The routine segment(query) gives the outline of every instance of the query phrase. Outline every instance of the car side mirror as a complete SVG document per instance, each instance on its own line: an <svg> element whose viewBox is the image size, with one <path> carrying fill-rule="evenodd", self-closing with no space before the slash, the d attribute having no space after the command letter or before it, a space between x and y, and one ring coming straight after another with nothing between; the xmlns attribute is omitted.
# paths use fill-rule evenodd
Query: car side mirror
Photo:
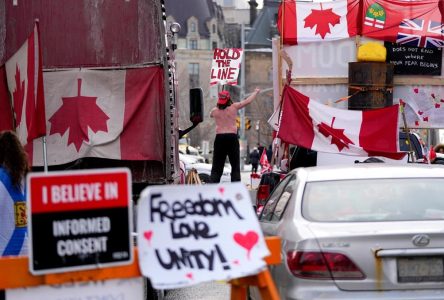
<svg viewBox="0 0 444 300"><path fill-rule="evenodd" d="M193 124L202 122L203 120L203 93L201 88L194 88L190 89L190 120Z"/></svg>

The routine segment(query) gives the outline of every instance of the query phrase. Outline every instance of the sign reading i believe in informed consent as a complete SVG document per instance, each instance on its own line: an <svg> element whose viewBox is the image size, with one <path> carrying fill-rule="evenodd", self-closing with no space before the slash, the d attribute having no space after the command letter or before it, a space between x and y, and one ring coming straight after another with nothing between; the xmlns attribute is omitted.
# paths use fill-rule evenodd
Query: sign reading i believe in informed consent
<svg viewBox="0 0 444 300"><path fill-rule="evenodd" d="M129 169L110 169L41 173L31 173L27 179L27 192L28 210L31 214L29 231L30 237L30 271L34 274L42 274L94 268L106 266L128 264L133 261L133 247L130 236L132 228L132 219L130 211L131 189L131 179Z"/></svg>

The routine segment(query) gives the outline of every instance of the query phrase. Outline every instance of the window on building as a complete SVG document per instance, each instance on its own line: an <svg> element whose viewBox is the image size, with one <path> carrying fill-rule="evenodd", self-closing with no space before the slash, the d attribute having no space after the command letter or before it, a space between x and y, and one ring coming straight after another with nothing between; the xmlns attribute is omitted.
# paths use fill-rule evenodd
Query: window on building
<svg viewBox="0 0 444 300"><path fill-rule="evenodd" d="M213 50L217 48L217 42L213 41L215 42L212 42L212 48Z"/></svg>
<svg viewBox="0 0 444 300"><path fill-rule="evenodd" d="M196 23L192 22L190 24L190 31L192 32L196 32Z"/></svg>
<svg viewBox="0 0 444 300"><path fill-rule="evenodd" d="M190 40L189 41L189 49L198 49L198 47L197 40L193 39L192 39Z"/></svg>
<svg viewBox="0 0 444 300"><path fill-rule="evenodd" d="M214 23L212 26L212 33L216 33L216 26Z"/></svg>
<svg viewBox="0 0 444 300"><path fill-rule="evenodd" d="M190 88L198 87L199 85L199 64L197 63L189 63L188 68L189 78L189 82Z"/></svg>

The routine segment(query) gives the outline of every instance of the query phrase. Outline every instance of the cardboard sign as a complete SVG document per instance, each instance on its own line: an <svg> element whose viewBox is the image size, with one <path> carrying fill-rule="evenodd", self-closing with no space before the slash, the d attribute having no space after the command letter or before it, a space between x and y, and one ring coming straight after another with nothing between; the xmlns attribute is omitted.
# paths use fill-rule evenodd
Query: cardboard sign
<svg viewBox="0 0 444 300"><path fill-rule="evenodd" d="M404 106L406 125L410 128L444 128L444 86L423 86L419 85L417 86L401 86L396 88L394 95L394 103L398 102ZM403 117L400 110L399 120L401 126L404 126Z"/></svg>
<svg viewBox="0 0 444 300"><path fill-rule="evenodd" d="M132 228L132 215L130 211L131 191L131 178L129 169L110 169L41 173L31 173L27 179L27 192L28 210L31 214L29 230L30 238L30 271L34 274L43 274L85 269L101 268L105 266L129 264L133 259L133 247L130 235Z"/></svg>
<svg viewBox="0 0 444 300"><path fill-rule="evenodd" d="M223 184L190 185L184 186L155 186L146 188L143 192L138 207L138 233L139 263L143 275L149 277L154 288L159 289L179 288L214 280L225 280L255 274L265 267L264 257L270 254L266 245L248 193L243 183L228 183Z"/></svg>
<svg viewBox="0 0 444 300"><path fill-rule="evenodd" d="M394 74L415 75L441 75L442 57L442 49L438 48L422 48L409 46L386 42L385 46L387 50L387 63L391 63L394 64Z"/></svg>
<svg viewBox="0 0 444 300"><path fill-rule="evenodd" d="M221 85L228 84L236 85L239 73L240 65L242 61L243 49L239 48L227 48L223 49L217 48L214 51L211 73L210 74L210 85L214 85L220 83Z"/></svg>
<svg viewBox="0 0 444 300"><path fill-rule="evenodd" d="M144 284L142 278L133 278L129 279L120 279L92 282L82 282L68 283L59 285L43 286L6 290L6 300L27 300L31 299L36 300L90 300L103 300L123 300L144 299Z"/></svg>

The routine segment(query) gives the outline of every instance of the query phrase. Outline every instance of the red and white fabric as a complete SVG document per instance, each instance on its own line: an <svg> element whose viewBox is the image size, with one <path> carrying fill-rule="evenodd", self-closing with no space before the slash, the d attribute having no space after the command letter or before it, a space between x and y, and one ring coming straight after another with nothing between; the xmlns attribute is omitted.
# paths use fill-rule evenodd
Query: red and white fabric
<svg viewBox="0 0 444 300"><path fill-rule="evenodd" d="M5 67L3 65L0 69L0 132L4 130L13 130L13 124L12 109L10 103L8 92L8 88L7 83Z"/></svg>
<svg viewBox="0 0 444 300"><path fill-rule="evenodd" d="M20 142L24 145L30 144L36 138L46 135L45 110L45 105L42 66L42 58L40 45L38 23L36 23L34 27L33 31L25 42L13 56L7 60L5 66L8 86L12 99L13 110L16 123L16 131Z"/></svg>
<svg viewBox="0 0 444 300"><path fill-rule="evenodd" d="M358 28L357 23L359 11L359 0L341 0L325 2L306 2L291 0L286 0L281 3L279 10L277 27L281 34L284 44L297 44L310 42L329 41L348 38L355 36L358 32Z"/></svg>
<svg viewBox="0 0 444 300"><path fill-rule="evenodd" d="M278 136L282 141L317 151L360 156L380 156L397 159L403 158L406 153L399 151L398 128L398 114L399 106L395 105L385 108L362 111L354 111L334 108L320 103L300 93L287 85L283 91L283 105L281 122L279 128Z"/></svg>
<svg viewBox="0 0 444 300"><path fill-rule="evenodd" d="M440 7L440 0L427 0L415 1L393 0L363 0L362 11L362 35L371 38L403 44L410 46L433 48L444 47L443 25Z"/></svg>
<svg viewBox="0 0 444 300"><path fill-rule="evenodd" d="M261 174L268 172L272 170L272 167L269 162L266 154L266 150L265 147L261 155L259 163L260 163L261 167Z"/></svg>
<svg viewBox="0 0 444 300"><path fill-rule="evenodd" d="M94 157L124 160L147 160L164 161L164 131L164 101L163 70L159 66L134 69L120 70L97 70L79 69L63 71L49 72L44 74L46 102L46 111L48 131L47 138L47 149L48 165L54 165L67 163L83 157ZM41 147L34 147L34 165L43 166Z"/></svg>

